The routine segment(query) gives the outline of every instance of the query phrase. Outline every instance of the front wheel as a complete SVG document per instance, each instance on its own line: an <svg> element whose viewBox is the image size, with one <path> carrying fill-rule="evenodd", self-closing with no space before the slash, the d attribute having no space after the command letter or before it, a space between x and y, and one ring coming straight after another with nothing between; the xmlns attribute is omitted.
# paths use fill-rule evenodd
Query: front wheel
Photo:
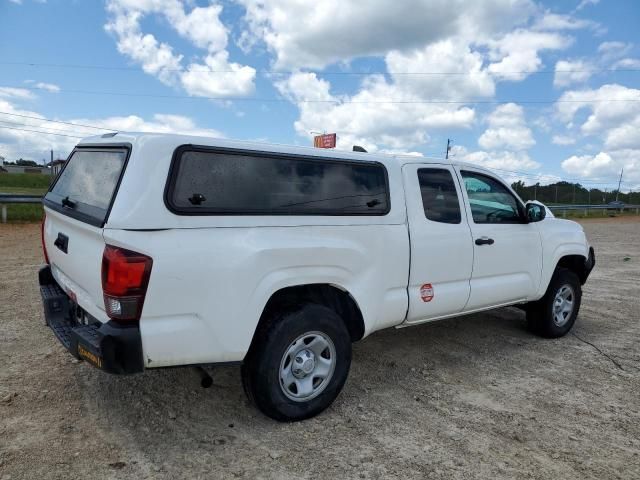
<svg viewBox="0 0 640 480"><path fill-rule="evenodd" d="M556 338L566 335L570 330L575 322L580 308L582 292L580 282L576 274L567 269L559 268L554 274L544 296L539 300L529 305L527 309L527 321L530 328L534 333L547 338Z"/></svg>
<svg viewBox="0 0 640 480"><path fill-rule="evenodd" d="M340 393L348 375L351 359L351 339L342 319L332 310L322 305L308 304L290 311L277 314L258 330L256 342L247 356L242 368L243 385L248 396L263 413L276 420L285 421L302 420L316 415L328 407Z"/></svg>

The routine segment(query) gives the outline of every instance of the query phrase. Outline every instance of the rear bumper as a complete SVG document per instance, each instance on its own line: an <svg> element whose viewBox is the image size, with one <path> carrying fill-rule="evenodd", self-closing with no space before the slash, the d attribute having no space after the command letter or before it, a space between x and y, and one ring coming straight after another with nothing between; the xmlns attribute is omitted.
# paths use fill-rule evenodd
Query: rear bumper
<svg viewBox="0 0 640 480"><path fill-rule="evenodd" d="M85 312L83 317L87 323L79 323L75 314L75 308L69 297L58 284L53 277L49 266L44 266L39 273L39 283L44 309L45 321L65 348L77 359L84 360L96 367L106 372L116 374L128 374L142 372L144 368L140 330L138 326L121 326L111 321L103 324L91 317Z"/></svg>

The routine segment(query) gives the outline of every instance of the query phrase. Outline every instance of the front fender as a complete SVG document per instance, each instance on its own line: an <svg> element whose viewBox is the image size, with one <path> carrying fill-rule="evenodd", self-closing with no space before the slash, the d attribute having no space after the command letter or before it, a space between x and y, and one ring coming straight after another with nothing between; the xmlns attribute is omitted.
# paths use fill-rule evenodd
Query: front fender
<svg viewBox="0 0 640 480"><path fill-rule="evenodd" d="M580 225L575 222L567 220L553 218L542 221L540 230L543 248L543 254L541 280L537 294L537 298L541 298L546 291L552 276L560 260L564 257L570 255L578 255L587 260L589 256L589 244L586 238L584 231Z"/></svg>

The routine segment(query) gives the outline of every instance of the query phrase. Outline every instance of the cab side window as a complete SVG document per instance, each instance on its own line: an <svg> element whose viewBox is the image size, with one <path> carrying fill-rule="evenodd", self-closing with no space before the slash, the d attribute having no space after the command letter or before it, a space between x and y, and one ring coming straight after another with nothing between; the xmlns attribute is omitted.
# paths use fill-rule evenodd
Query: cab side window
<svg viewBox="0 0 640 480"><path fill-rule="evenodd" d="M442 223L457 224L461 223L461 214L459 201L453 178L449 170L438 168L422 168L417 171L425 216L429 220Z"/></svg>
<svg viewBox="0 0 640 480"><path fill-rule="evenodd" d="M471 209L473 220L476 224L497 223L522 223L523 216L520 204L513 194L503 185L496 180L486 175L467 171L461 172Z"/></svg>

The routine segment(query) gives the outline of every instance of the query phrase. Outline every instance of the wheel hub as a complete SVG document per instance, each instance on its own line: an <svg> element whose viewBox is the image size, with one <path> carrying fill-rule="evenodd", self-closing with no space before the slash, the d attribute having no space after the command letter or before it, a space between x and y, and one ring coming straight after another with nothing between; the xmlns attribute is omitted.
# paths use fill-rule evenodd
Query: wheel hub
<svg viewBox="0 0 640 480"><path fill-rule="evenodd" d="M561 327L566 324L573 312L574 304L574 293L572 287L569 285L564 285L559 288L554 299L553 306L553 320L556 325Z"/></svg>
<svg viewBox="0 0 640 480"><path fill-rule="evenodd" d="M292 372L295 377L299 379L305 378L307 376L315 369L315 356L313 352L307 349L304 349L296 353L292 366Z"/></svg>
<svg viewBox="0 0 640 480"><path fill-rule="evenodd" d="M319 395L327 386L333 375L336 364L336 349L330 337L323 332L313 331L301 335L293 341L285 351L280 363L279 377L281 390L290 400L301 402L307 401Z"/></svg>

